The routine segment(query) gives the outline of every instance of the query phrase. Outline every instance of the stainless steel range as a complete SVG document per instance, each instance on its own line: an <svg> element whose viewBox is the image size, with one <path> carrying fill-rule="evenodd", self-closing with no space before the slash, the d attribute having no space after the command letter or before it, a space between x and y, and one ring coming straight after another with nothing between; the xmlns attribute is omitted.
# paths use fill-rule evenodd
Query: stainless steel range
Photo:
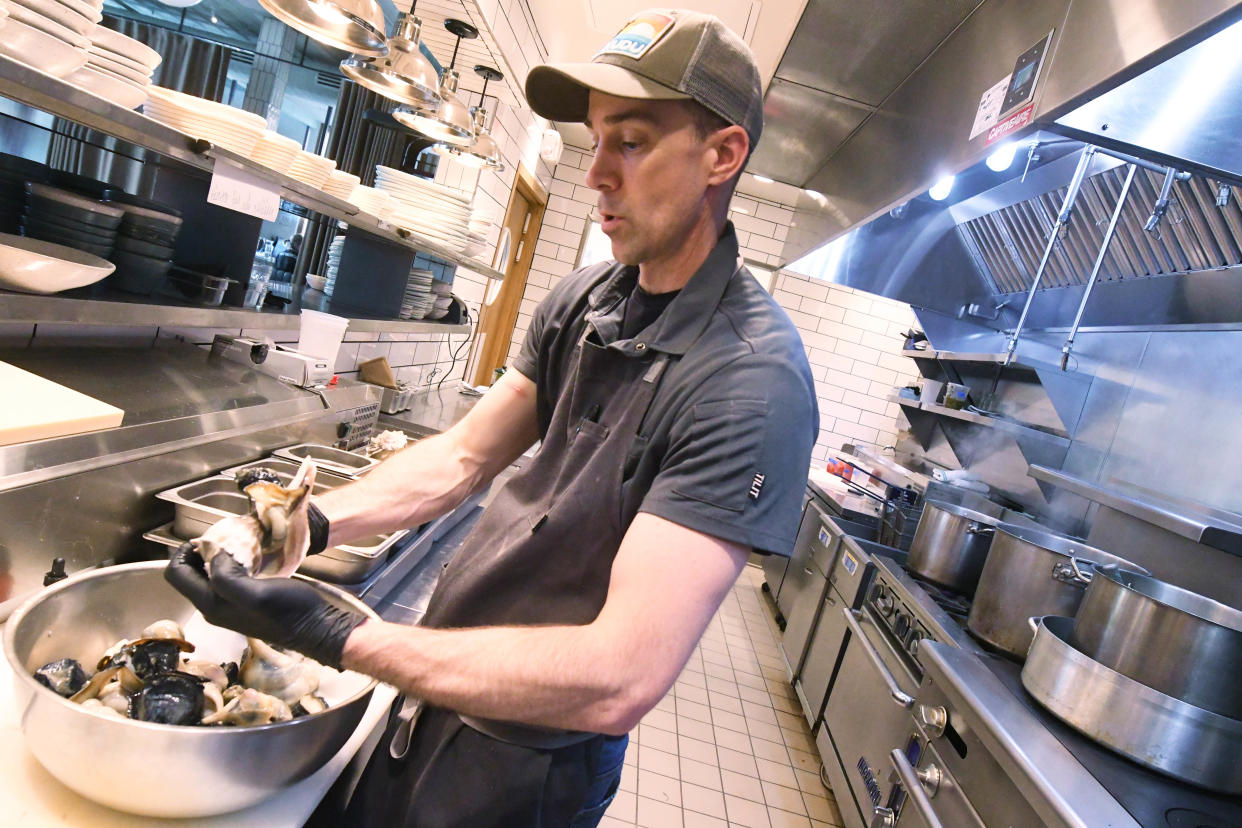
<svg viewBox="0 0 1242 828"><path fill-rule="evenodd" d="M894 559L874 553L875 577L864 604L858 610L838 609L850 630L816 735L825 770L848 826L1036 826L1220 828L1242 827L1242 799L1216 795L1146 770L1078 734L1044 711L1022 688L1019 663L985 651L964 631L968 600L911 577Z"/></svg>

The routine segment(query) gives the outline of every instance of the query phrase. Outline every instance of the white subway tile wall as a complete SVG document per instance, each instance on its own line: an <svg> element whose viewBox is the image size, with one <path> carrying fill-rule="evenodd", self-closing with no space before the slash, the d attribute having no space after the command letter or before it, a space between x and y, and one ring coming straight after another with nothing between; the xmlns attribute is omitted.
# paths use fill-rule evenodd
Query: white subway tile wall
<svg viewBox="0 0 1242 828"><path fill-rule="evenodd" d="M912 359L899 356L906 330L916 323L909 305L783 271L778 274L773 294L800 332L815 379L820 411L820 434L813 453L814 464L821 465L831 451L845 444L893 445L900 427L898 405L889 401L895 386L907 384L918 376ZM553 175L548 206L509 352L510 361L516 356L529 326L533 309L555 283L572 271L596 194L581 184L593 157L586 149L567 147ZM738 194L731 204L730 217L737 231L741 254L748 261L777 265L785 234L794 218L793 208Z"/></svg>

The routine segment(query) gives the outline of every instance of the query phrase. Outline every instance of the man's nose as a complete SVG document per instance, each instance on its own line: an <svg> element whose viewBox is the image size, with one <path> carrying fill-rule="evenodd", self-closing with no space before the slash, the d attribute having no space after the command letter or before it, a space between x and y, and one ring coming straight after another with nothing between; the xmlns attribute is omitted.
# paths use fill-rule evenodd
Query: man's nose
<svg viewBox="0 0 1242 828"><path fill-rule="evenodd" d="M615 171L609 153L601 149L596 151L586 175L586 185L590 188L598 191L615 189L616 185Z"/></svg>

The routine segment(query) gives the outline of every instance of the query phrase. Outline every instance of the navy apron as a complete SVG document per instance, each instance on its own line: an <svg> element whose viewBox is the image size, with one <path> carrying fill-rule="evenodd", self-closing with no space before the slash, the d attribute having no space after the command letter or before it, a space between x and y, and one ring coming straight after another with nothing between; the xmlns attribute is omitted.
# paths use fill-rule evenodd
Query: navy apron
<svg viewBox="0 0 1242 828"><path fill-rule="evenodd" d="M593 621L605 602L613 560L634 514L621 514L621 478L669 358L632 341L610 347L595 343L589 313L541 448L495 497L442 575L422 623L431 627L512 625L585 624ZM350 805L351 824L445 828L594 826L617 789L626 738L542 728L473 718L401 701Z"/></svg>

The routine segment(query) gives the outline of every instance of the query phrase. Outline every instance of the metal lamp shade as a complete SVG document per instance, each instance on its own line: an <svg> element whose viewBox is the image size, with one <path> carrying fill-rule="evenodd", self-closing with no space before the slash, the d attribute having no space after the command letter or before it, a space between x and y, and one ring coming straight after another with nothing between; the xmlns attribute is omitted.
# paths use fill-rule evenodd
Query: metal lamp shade
<svg viewBox="0 0 1242 828"><path fill-rule="evenodd" d="M457 146L468 146L474 139L474 126L469 110L456 94L457 76L453 70L447 70L440 91L442 100L439 109L434 112L417 109L400 108L393 113L393 117L402 124L440 142Z"/></svg>
<svg viewBox="0 0 1242 828"><path fill-rule="evenodd" d="M383 14L376 0L258 0L264 9L283 22L318 42L364 56L382 56L388 53Z"/></svg>
<svg viewBox="0 0 1242 828"><path fill-rule="evenodd" d="M399 18L397 32L388 42L389 51L386 56L378 59L353 54L341 62L340 67L343 74L368 89L390 99L428 110L435 110L439 104L439 79L434 67L419 48L420 20L403 13Z"/></svg>
<svg viewBox="0 0 1242 828"><path fill-rule="evenodd" d="M476 136L474 143L466 147L447 145L445 147L459 163L474 168L485 168L497 171L503 171L504 167L499 148L497 143L484 126L486 112L479 108L475 114L475 122Z"/></svg>

